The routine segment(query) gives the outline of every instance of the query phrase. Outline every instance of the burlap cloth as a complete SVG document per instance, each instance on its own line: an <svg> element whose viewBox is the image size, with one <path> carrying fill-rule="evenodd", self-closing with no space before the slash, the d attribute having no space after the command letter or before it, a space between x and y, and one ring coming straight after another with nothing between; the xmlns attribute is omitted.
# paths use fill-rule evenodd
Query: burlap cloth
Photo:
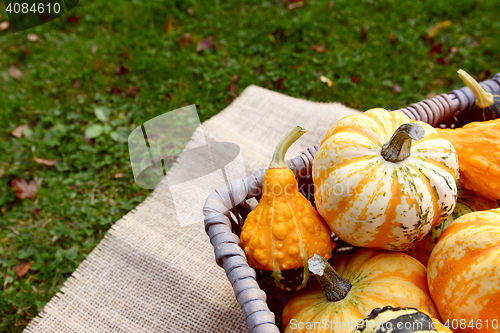
<svg viewBox="0 0 500 333"><path fill-rule="evenodd" d="M29 324L24 332L78 333L89 332L176 332L249 332L246 323L223 269L215 264L213 248L205 232L203 222L181 227L174 210L168 186L158 186L147 199L113 225L106 236L66 282L60 291ZM287 159L297 156L306 148L318 143L325 132L335 121L347 115L359 112L337 103L316 103L294 98L255 86L249 86L232 104L202 125L203 131L209 142L231 142L239 145L248 175L268 166L275 146L282 137L295 126L301 124L309 130L287 153ZM191 209L202 211L202 206Z"/></svg>

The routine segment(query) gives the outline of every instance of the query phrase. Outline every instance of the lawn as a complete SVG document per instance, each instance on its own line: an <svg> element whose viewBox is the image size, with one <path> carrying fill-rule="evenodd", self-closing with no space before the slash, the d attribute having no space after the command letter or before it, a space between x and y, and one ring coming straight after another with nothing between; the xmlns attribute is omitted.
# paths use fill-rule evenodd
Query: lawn
<svg viewBox="0 0 500 333"><path fill-rule="evenodd" d="M481 81L500 71L500 7L495 0L388 1L306 0L304 6L291 9L283 1L206 1L89 0L80 2L69 14L44 25L20 33L0 32L0 226L0 332L20 332L60 288L64 282L100 241L112 224L146 198L149 192L134 184L126 139L129 132L147 120L185 105L196 104L202 122L224 109L247 85L254 84L293 96L321 102L337 101L361 110L377 107L396 109L430 96L463 87L455 71L462 68ZM23 180L38 188L38 192L30 198L20 199L13 186ZM432 38L425 37L432 26L446 20L452 21ZM18 125L28 125L21 138L10 134ZM103 133L87 130L99 124ZM0 11L5 21L5 7L0 5ZM321 75L331 80L331 84L321 81Z"/></svg>

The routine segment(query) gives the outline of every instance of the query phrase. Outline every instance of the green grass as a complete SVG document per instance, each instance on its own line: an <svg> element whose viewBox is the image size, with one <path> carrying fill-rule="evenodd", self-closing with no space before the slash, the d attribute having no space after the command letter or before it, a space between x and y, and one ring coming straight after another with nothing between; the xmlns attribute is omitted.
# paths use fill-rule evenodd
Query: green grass
<svg viewBox="0 0 500 333"><path fill-rule="evenodd" d="M500 8L494 0L427 1L330 1L306 0L304 8L290 10L280 1L106 1L84 0L70 13L80 20L69 24L64 16L44 25L20 33L2 32L0 36L0 207L0 332L20 332L60 288L63 283L99 242L113 223L143 200L150 193L134 184L126 143L110 135L116 130L124 135L147 120L187 104L196 104L203 122L232 102L231 78L237 74L236 88L238 94L248 85L255 84L293 96L321 102L337 101L361 110L377 107L396 109L438 93L446 92L463 86L455 72L461 67L481 80L500 71ZM96 138L93 146L84 140L85 128L103 122L95 117L94 109L100 106L110 107L111 113L106 123L107 132ZM36 179L41 185L35 200L18 200L11 185L12 179ZM442 44L441 51L431 56L432 45L423 38L430 27L445 19L454 23L437 34L433 45ZM21 139L10 136L10 131L20 124L29 124L31 132ZM197 41L213 35L214 49L196 52ZM33 262L30 271L19 279L14 269L19 262ZM14 80L7 71L10 65L16 65L23 74L20 81ZM43 166L33 162L33 157L58 160L54 167ZM179 45L178 41L188 32L194 43ZM140 87L136 97L128 95L125 91L132 86ZM323 74L335 83L331 88L318 79ZM37 33L42 41L30 42L27 38L28 33ZM315 45L323 45L328 51L320 54L311 48ZM121 65L128 70L119 77L115 72ZM172 31L163 31L168 20L172 20ZM400 94L393 91L394 83L401 87ZM114 174L122 172L124 177L115 180ZM188 15L187 8L192 8L194 16Z"/></svg>

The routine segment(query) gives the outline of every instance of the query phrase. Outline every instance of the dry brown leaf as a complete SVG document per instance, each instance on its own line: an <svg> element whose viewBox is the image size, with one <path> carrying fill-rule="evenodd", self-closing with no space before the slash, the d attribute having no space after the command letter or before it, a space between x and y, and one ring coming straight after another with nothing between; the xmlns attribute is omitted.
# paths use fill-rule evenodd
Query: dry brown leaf
<svg viewBox="0 0 500 333"><path fill-rule="evenodd" d="M123 177L123 173L116 173L114 176L115 179L119 179Z"/></svg>
<svg viewBox="0 0 500 333"><path fill-rule="evenodd" d="M27 198L34 199L38 190L38 185L36 181L32 179L29 183L24 179L16 180L15 178L12 182L12 185L16 191L16 197L20 199L25 199Z"/></svg>
<svg viewBox="0 0 500 333"><path fill-rule="evenodd" d="M129 71L122 65L121 65L115 70L115 74L119 77L124 75Z"/></svg>
<svg viewBox="0 0 500 333"><path fill-rule="evenodd" d="M22 72L15 66L9 66L8 69L9 74L15 79L19 81L22 77Z"/></svg>
<svg viewBox="0 0 500 333"><path fill-rule="evenodd" d="M437 34L440 31L444 28L452 25L452 22L448 20L446 20L435 24L428 30L427 37L430 38L434 38Z"/></svg>
<svg viewBox="0 0 500 333"><path fill-rule="evenodd" d="M304 6L304 2L299 0L300 1L293 0L295 1L291 1L287 6L287 7L289 10L297 8L302 7Z"/></svg>
<svg viewBox="0 0 500 333"><path fill-rule="evenodd" d="M230 82L229 90L231 91L233 98L236 98L237 96L237 89L236 84L238 77L238 75L233 75L231 79L231 84Z"/></svg>
<svg viewBox="0 0 500 333"><path fill-rule="evenodd" d="M200 52L204 50L209 48L213 48L213 37L211 36L208 37L198 42L196 50L198 51L196 52Z"/></svg>
<svg viewBox="0 0 500 333"><path fill-rule="evenodd" d="M97 45L93 45L91 48L91 52L94 54L97 52L98 48L98 46Z"/></svg>
<svg viewBox="0 0 500 333"><path fill-rule="evenodd" d="M320 45L316 45L312 46L312 49L317 52L320 53L328 52L327 51L327 50L324 46Z"/></svg>
<svg viewBox="0 0 500 333"><path fill-rule="evenodd" d="M401 93L402 90L400 86L396 83L394 83L393 88L393 92L397 94Z"/></svg>
<svg viewBox="0 0 500 333"><path fill-rule="evenodd" d="M36 163L41 164L48 166L53 166L55 165L57 161L55 160L48 160L40 158L34 157L33 158L33 159Z"/></svg>
<svg viewBox="0 0 500 333"><path fill-rule="evenodd" d="M322 75L320 77L320 81L326 83L327 83L328 87L332 87L334 83L333 82L332 80L327 77L326 77Z"/></svg>
<svg viewBox="0 0 500 333"><path fill-rule="evenodd" d="M191 34L189 33L185 33L177 42L179 47L182 47L184 45L188 45L193 43Z"/></svg>
<svg viewBox="0 0 500 333"><path fill-rule="evenodd" d="M394 33L391 33L389 37L390 41L392 45L396 44L397 41L396 36Z"/></svg>
<svg viewBox="0 0 500 333"><path fill-rule="evenodd" d="M130 87L126 89L127 96L128 95L134 97L136 97L140 89L138 86L130 86Z"/></svg>
<svg viewBox="0 0 500 333"><path fill-rule="evenodd" d="M32 264L32 262L19 262L16 266L16 274L17 274L19 278L21 278L29 271Z"/></svg>
<svg viewBox="0 0 500 333"><path fill-rule="evenodd" d="M192 8L187 8L187 10L186 10L188 14L192 17L194 16L194 12Z"/></svg>
<svg viewBox="0 0 500 333"><path fill-rule="evenodd" d="M27 35L27 37L28 41L35 42L39 41L39 39L40 39L38 35L34 33L31 33Z"/></svg>
<svg viewBox="0 0 500 333"><path fill-rule="evenodd" d="M29 128L29 126L25 124L17 126L14 130L12 130L10 134L14 136L14 137L21 138L23 137L23 130Z"/></svg>
<svg viewBox="0 0 500 333"><path fill-rule="evenodd" d="M164 32L166 33L170 33L172 31L173 27L173 23L172 19L169 19L166 24L164 28Z"/></svg>
<svg viewBox="0 0 500 333"><path fill-rule="evenodd" d="M0 23L0 31L5 31L5 30L9 29L10 25L8 21L4 21Z"/></svg>

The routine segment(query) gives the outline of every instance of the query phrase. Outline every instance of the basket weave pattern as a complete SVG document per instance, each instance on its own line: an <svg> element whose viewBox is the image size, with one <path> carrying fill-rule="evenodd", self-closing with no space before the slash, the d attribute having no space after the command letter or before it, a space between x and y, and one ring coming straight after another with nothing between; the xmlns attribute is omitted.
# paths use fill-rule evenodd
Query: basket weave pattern
<svg viewBox="0 0 500 333"><path fill-rule="evenodd" d="M237 300L242 309L249 328L252 333L276 333L281 331L276 324L275 314L269 310L266 293L258 286L255 270L249 266L244 252L240 245L239 235L242 225L248 214L252 209L249 200L253 198L260 200L263 177L267 169L263 169L258 172L245 178L233 182L227 187L223 186L218 188L208 197L203 210L205 217L205 230L214 248L216 261L219 266L223 267L232 286ZM435 127L440 126L446 119L452 129L459 120L461 114L473 107L476 99L470 88L465 87L446 94L442 94L410 105L406 108L395 110L406 115L411 119L423 121ZM299 182L299 189L301 185L311 186L311 179L312 161L320 145L316 145L307 149L299 156L286 162L295 175ZM484 81L479 84L488 92L500 94L500 73L489 80ZM309 200L313 200L311 191L302 192Z"/></svg>

